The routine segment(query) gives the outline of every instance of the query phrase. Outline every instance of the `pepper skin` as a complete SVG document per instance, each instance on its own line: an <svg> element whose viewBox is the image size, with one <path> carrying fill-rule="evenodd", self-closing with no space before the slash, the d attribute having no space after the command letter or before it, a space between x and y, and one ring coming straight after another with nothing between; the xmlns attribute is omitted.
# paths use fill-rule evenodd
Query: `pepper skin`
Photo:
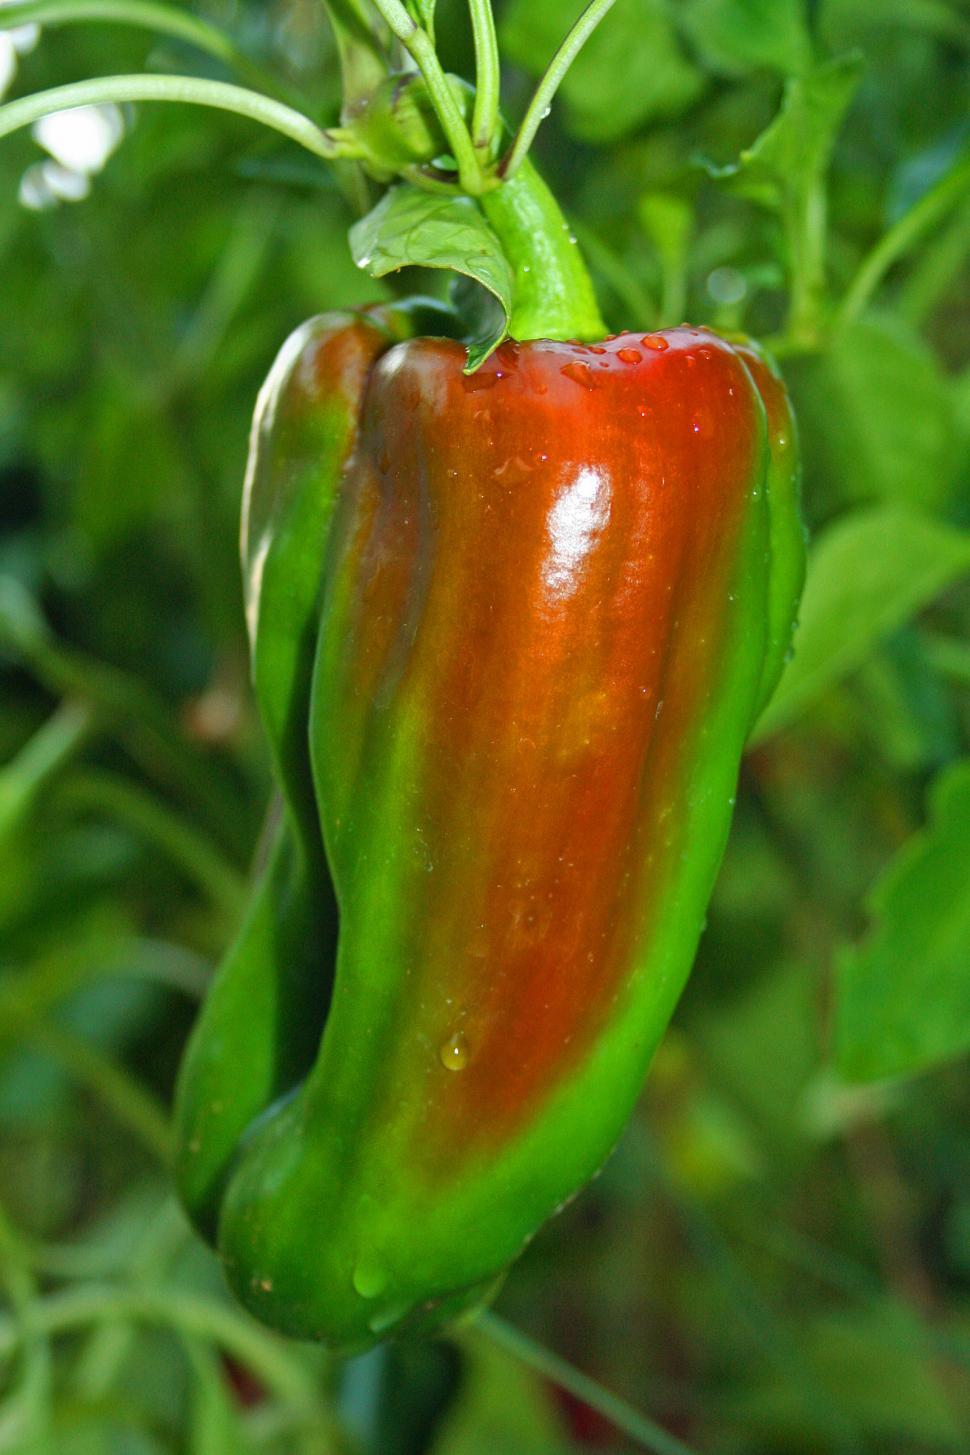
<svg viewBox="0 0 970 1455"><path fill-rule="evenodd" d="M324 570L307 734L317 808L341 919L335 981L319 1051L306 1079L250 1126L221 1172L217 1241L231 1285L255 1315L288 1333L354 1352L398 1330L432 1327L479 1303L542 1222L598 1170L618 1138L689 970L728 831L743 740L781 668L795 607L802 539L782 446L769 455L765 406L743 353L706 331L681 329L584 346L542 341L505 345L476 375L464 375L465 349L448 339L417 338L388 347L372 365L331 523L316 540ZM194 1133L206 1141L204 1107Z"/></svg>
<svg viewBox="0 0 970 1455"><path fill-rule="evenodd" d="M323 314L303 325L284 344L259 395L254 418L242 512L241 553L254 689L283 801L271 816L261 873L240 932L224 958L194 1030L180 1074L176 1098L176 1180L182 1200L201 1233L214 1239L223 1184L242 1135L255 1118L305 1076L314 1061L327 1009L336 939L336 910L314 799L307 727L321 592L321 558L343 473L356 442L362 402L373 364L394 342L421 330L453 328L453 315L434 300L418 298L361 311Z"/></svg>

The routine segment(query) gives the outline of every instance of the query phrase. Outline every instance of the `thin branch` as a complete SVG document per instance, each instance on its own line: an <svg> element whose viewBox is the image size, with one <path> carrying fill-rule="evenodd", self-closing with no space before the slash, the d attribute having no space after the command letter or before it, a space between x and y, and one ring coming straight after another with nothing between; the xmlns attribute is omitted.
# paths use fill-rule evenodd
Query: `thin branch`
<svg viewBox="0 0 970 1455"><path fill-rule="evenodd" d="M619 1397L604 1389L599 1383L515 1328L493 1314L487 1312L479 1315L473 1327L521 1362L598 1412L618 1430L655 1455L695 1455L689 1447Z"/></svg>
<svg viewBox="0 0 970 1455"><path fill-rule="evenodd" d="M839 312L839 321L843 326L857 318L867 305L888 270L901 257L954 205L970 191L970 154L953 167L910 208L884 235L864 260L846 293Z"/></svg>
<svg viewBox="0 0 970 1455"><path fill-rule="evenodd" d="M599 24L613 6L616 0L591 0L563 41L539 83L520 125L512 146L501 168L502 176L507 178L513 175L526 157L541 123L548 114L555 94L579 52Z"/></svg>
<svg viewBox="0 0 970 1455"><path fill-rule="evenodd" d="M474 40L476 68L476 89L472 125L472 136L474 144L488 163L498 124L500 101L500 58L493 10L491 0L468 0Z"/></svg>
<svg viewBox="0 0 970 1455"><path fill-rule="evenodd" d="M133 74L90 79L35 93L0 106L0 138L29 126L49 114L89 105L151 101L162 101L204 106L237 114L259 123L287 137L315 155L328 161L347 156L348 152L303 114L267 96L227 83L190 77L161 75Z"/></svg>

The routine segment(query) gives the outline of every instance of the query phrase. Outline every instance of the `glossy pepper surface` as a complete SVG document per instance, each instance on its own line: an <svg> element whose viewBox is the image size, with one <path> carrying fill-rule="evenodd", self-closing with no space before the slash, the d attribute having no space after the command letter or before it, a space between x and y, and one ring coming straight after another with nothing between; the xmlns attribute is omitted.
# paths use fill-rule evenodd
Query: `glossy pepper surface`
<svg viewBox="0 0 970 1455"><path fill-rule="evenodd" d="M248 1084L246 1031L234 1074L245 1088L214 1098L200 1067L232 1057L247 977L228 959L195 1038L180 1096L183 1196L218 1244L231 1284L255 1314L287 1332L358 1350L398 1329L433 1326L480 1301L539 1225L597 1171L617 1139L690 967L728 830L743 742L783 665L800 585L802 553L793 429L782 385L758 353L691 328L584 343L508 343L470 377L461 344L358 320L334 327L326 347L340 351L363 333L369 342L352 386L316 369L313 341L295 345L277 368L275 414L256 429L252 479L271 478L262 592L273 550L297 552L302 599L292 602L282 567L268 601L287 623L261 653L258 623L253 633L258 694L261 661L278 658L263 706L289 811L285 826L305 916L334 887L340 930L332 992L325 934L308 947L298 913L272 949L241 956L274 1011L259 1086ZM328 409L341 426L323 429L325 469L314 469L314 432ZM306 523L283 550L285 500ZM272 998L282 976L300 988L285 1004ZM211 1102L235 1103L220 1123ZM282 417L307 421L278 435Z"/></svg>

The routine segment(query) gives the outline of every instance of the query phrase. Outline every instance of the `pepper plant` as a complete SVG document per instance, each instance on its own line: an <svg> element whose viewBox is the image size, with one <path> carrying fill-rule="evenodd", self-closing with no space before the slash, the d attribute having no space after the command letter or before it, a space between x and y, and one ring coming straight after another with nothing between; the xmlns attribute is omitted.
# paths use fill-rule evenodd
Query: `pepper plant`
<svg viewBox="0 0 970 1455"><path fill-rule="evenodd" d="M235 1292L265 1322L347 1353L394 1335L435 1330L479 1309L539 1226L603 1164L622 1128L693 959L731 817L743 745L796 713L811 680L814 616L777 697L803 577L796 424L777 368L737 330L725 277L718 334L677 324L689 225L679 198L645 195L639 213L658 260L659 307L591 236L589 250L611 302L609 335L573 228L528 156L550 102L611 3L585 8L511 126L500 110L496 29L488 0L468 5L475 83L448 74L438 55L434 5L342 3L329 6L344 86L340 117L329 126L217 31L184 12L134 3L37 3L4 7L10 25L104 19L149 25L207 52L248 84L170 75L121 76L60 87L0 108L0 135L80 103L165 100L214 106L266 124L328 166L364 214L350 231L355 261L377 279L416 265L447 275L434 293L316 318L286 343L258 402L243 510L243 571L253 679L279 792L251 901L202 1011L179 1083L175 1171L190 1216L218 1249ZM813 64L803 55L777 118L737 162L702 164L723 193L751 200L774 218L793 286L767 331L797 381L846 335L890 267L958 201L968 173L961 158L864 259L839 301L829 296L825 180L838 126L860 83L855 54Z"/></svg>

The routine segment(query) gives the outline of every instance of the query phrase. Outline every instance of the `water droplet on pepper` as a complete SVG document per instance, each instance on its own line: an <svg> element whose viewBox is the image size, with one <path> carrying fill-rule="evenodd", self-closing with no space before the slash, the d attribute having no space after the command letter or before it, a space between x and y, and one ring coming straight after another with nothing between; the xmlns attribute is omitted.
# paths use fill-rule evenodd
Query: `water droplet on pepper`
<svg viewBox="0 0 970 1455"><path fill-rule="evenodd" d="M596 386L594 377L590 369L589 365L577 360L564 365L560 372L564 375L588 390L593 390Z"/></svg>
<svg viewBox="0 0 970 1455"><path fill-rule="evenodd" d="M467 1065L469 1057L467 1040L461 1031L456 1031L442 1045L439 1050L439 1056L442 1066L451 1071L460 1071Z"/></svg>

